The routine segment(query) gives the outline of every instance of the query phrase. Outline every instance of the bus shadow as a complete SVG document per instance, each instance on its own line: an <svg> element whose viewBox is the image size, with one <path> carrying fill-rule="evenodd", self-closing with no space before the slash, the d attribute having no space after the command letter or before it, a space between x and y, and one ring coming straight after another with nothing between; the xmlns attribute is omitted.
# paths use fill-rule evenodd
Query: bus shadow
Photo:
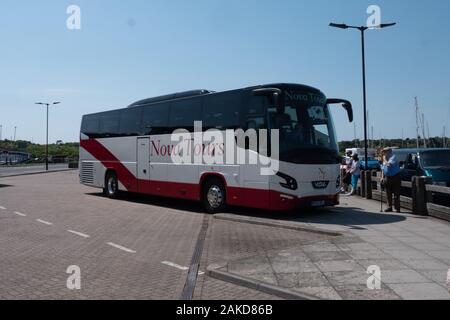
<svg viewBox="0 0 450 320"><path fill-rule="evenodd" d="M249 217L254 217L268 219L278 221L297 222L329 225L331 224L344 226L360 230L365 230L364 225L379 225L397 223L406 220L406 217L400 214L391 214L372 212L368 212L363 209L355 207L334 207L332 208L310 208L300 209L284 212L278 212L263 210L240 208L233 208L226 212L230 214L243 215Z"/></svg>
<svg viewBox="0 0 450 320"><path fill-rule="evenodd" d="M129 202L155 206L171 209L191 212L204 214L205 213L200 202L193 201L182 199L168 198L164 197L133 193L128 192L126 193L121 193L117 199L121 201L125 201ZM87 195L101 197L106 199L104 195L100 192L96 192L94 193L87 193Z"/></svg>
<svg viewBox="0 0 450 320"><path fill-rule="evenodd" d="M277 221L295 222L345 226L352 229L365 230L364 225L379 225L397 223L406 220L406 217L400 214L392 214L369 212L361 208L353 207L308 208L299 209L283 212L240 207L228 207L223 213L239 216L262 218ZM118 200L166 208L194 213L205 214L201 202L182 199L169 198L135 193L121 193ZM94 193L87 193L87 195L105 198L102 193L96 192Z"/></svg>

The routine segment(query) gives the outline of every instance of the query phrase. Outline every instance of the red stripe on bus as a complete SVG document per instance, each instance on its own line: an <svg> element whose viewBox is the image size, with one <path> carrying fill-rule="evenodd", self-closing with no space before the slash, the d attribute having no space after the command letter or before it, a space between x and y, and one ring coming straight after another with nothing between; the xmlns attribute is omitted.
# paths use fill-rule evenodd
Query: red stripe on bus
<svg viewBox="0 0 450 320"><path fill-rule="evenodd" d="M111 169L115 171L118 179L127 190L131 192L137 192L137 180L135 176L122 164L120 160L113 155L109 150L98 141L94 139L87 140L81 140L79 145L83 148L104 165L106 169Z"/></svg>

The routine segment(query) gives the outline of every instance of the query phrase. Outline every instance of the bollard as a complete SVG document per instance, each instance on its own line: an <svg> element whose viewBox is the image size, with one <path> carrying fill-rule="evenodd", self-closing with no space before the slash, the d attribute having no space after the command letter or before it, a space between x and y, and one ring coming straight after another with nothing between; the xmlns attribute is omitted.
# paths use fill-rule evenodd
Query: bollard
<svg viewBox="0 0 450 320"><path fill-rule="evenodd" d="M366 174L365 181L366 179L365 184L366 188L365 195L366 199L372 199L372 172L370 171L366 171L365 174Z"/></svg>
<svg viewBox="0 0 450 320"><path fill-rule="evenodd" d="M412 191L413 213L420 215L428 215L427 205L427 201L429 196L426 190L426 185L431 183L431 177L422 177L416 176L412 178Z"/></svg>
<svg viewBox="0 0 450 320"><path fill-rule="evenodd" d="M360 196L364 198L366 197L366 171L361 171L360 180L361 178L361 183Z"/></svg>
<svg viewBox="0 0 450 320"><path fill-rule="evenodd" d="M378 185L376 180L372 179L372 190L378 190ZM373 170L372 173L372 178L376 177L374 178L378 177L378 172L377 170Z"/></svg>

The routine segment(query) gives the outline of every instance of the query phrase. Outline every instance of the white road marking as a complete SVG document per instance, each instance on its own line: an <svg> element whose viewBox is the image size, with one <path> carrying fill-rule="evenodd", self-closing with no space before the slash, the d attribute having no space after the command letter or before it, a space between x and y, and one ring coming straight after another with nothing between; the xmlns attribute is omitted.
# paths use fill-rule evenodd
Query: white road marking
<svg viewBox="0 0 450 320"><path fill-rule="evenodd" d="M5 207L1 206L0 205L0 209L3 210L7 210Z"/></svg>
<svg viewBox="0 0 450 320"><path fill-rule="evenodd" d="M189 268L185 266L182 266L172 262L166 261L162 261L161 263L178 269L183 270L188 270Z"/></svg>
<svg viewBox="0 0 450 320"><path fill-rule="evenodd" d="M118 249L125 251L129 253L136 253L136 251L132 250L117 244L110 242L107 243L107 244Z"/></svg>
<svg viewBox="0 0 450 320"><path fill-rule="evenodd" d="M36 219L36 221L46 225L53 225L53 223L43 220L39 219Z"/></svg>
<svg viewBox="0 0 450 320"><path fill-rule="evenodd" d="M26 217L27 215L16 211L13 213L19 216Z"/></svg>
<svg viewBox="0 0 450 320"><path fill-rule="evenodd" d="M66 230L69 232L76 235L80 236L84 238L89 238L90 236L86 234L72 230Z"/></svg>
<svg viewBox="0 0 450 320"><path fill-rule="evenodd" d="M190 268L188 267L179 265L175 263L168 261L162 261L161 263L178 269L181 270L187 270ZM202 275L205 273L201 271L200 272L199 270L198 275Z"/></svg>

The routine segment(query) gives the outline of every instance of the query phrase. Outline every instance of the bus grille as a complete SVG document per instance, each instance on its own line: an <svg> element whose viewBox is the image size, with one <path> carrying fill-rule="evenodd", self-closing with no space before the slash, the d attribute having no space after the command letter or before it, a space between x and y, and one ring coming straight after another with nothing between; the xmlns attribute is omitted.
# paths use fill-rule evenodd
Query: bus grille
<svg viewBox="0 0 450 320"><path fill-rule="evenodd" d="M94 184L94 163L88 162L83 162L81 165L81 167L80 180L82 184Z"/></svg>

